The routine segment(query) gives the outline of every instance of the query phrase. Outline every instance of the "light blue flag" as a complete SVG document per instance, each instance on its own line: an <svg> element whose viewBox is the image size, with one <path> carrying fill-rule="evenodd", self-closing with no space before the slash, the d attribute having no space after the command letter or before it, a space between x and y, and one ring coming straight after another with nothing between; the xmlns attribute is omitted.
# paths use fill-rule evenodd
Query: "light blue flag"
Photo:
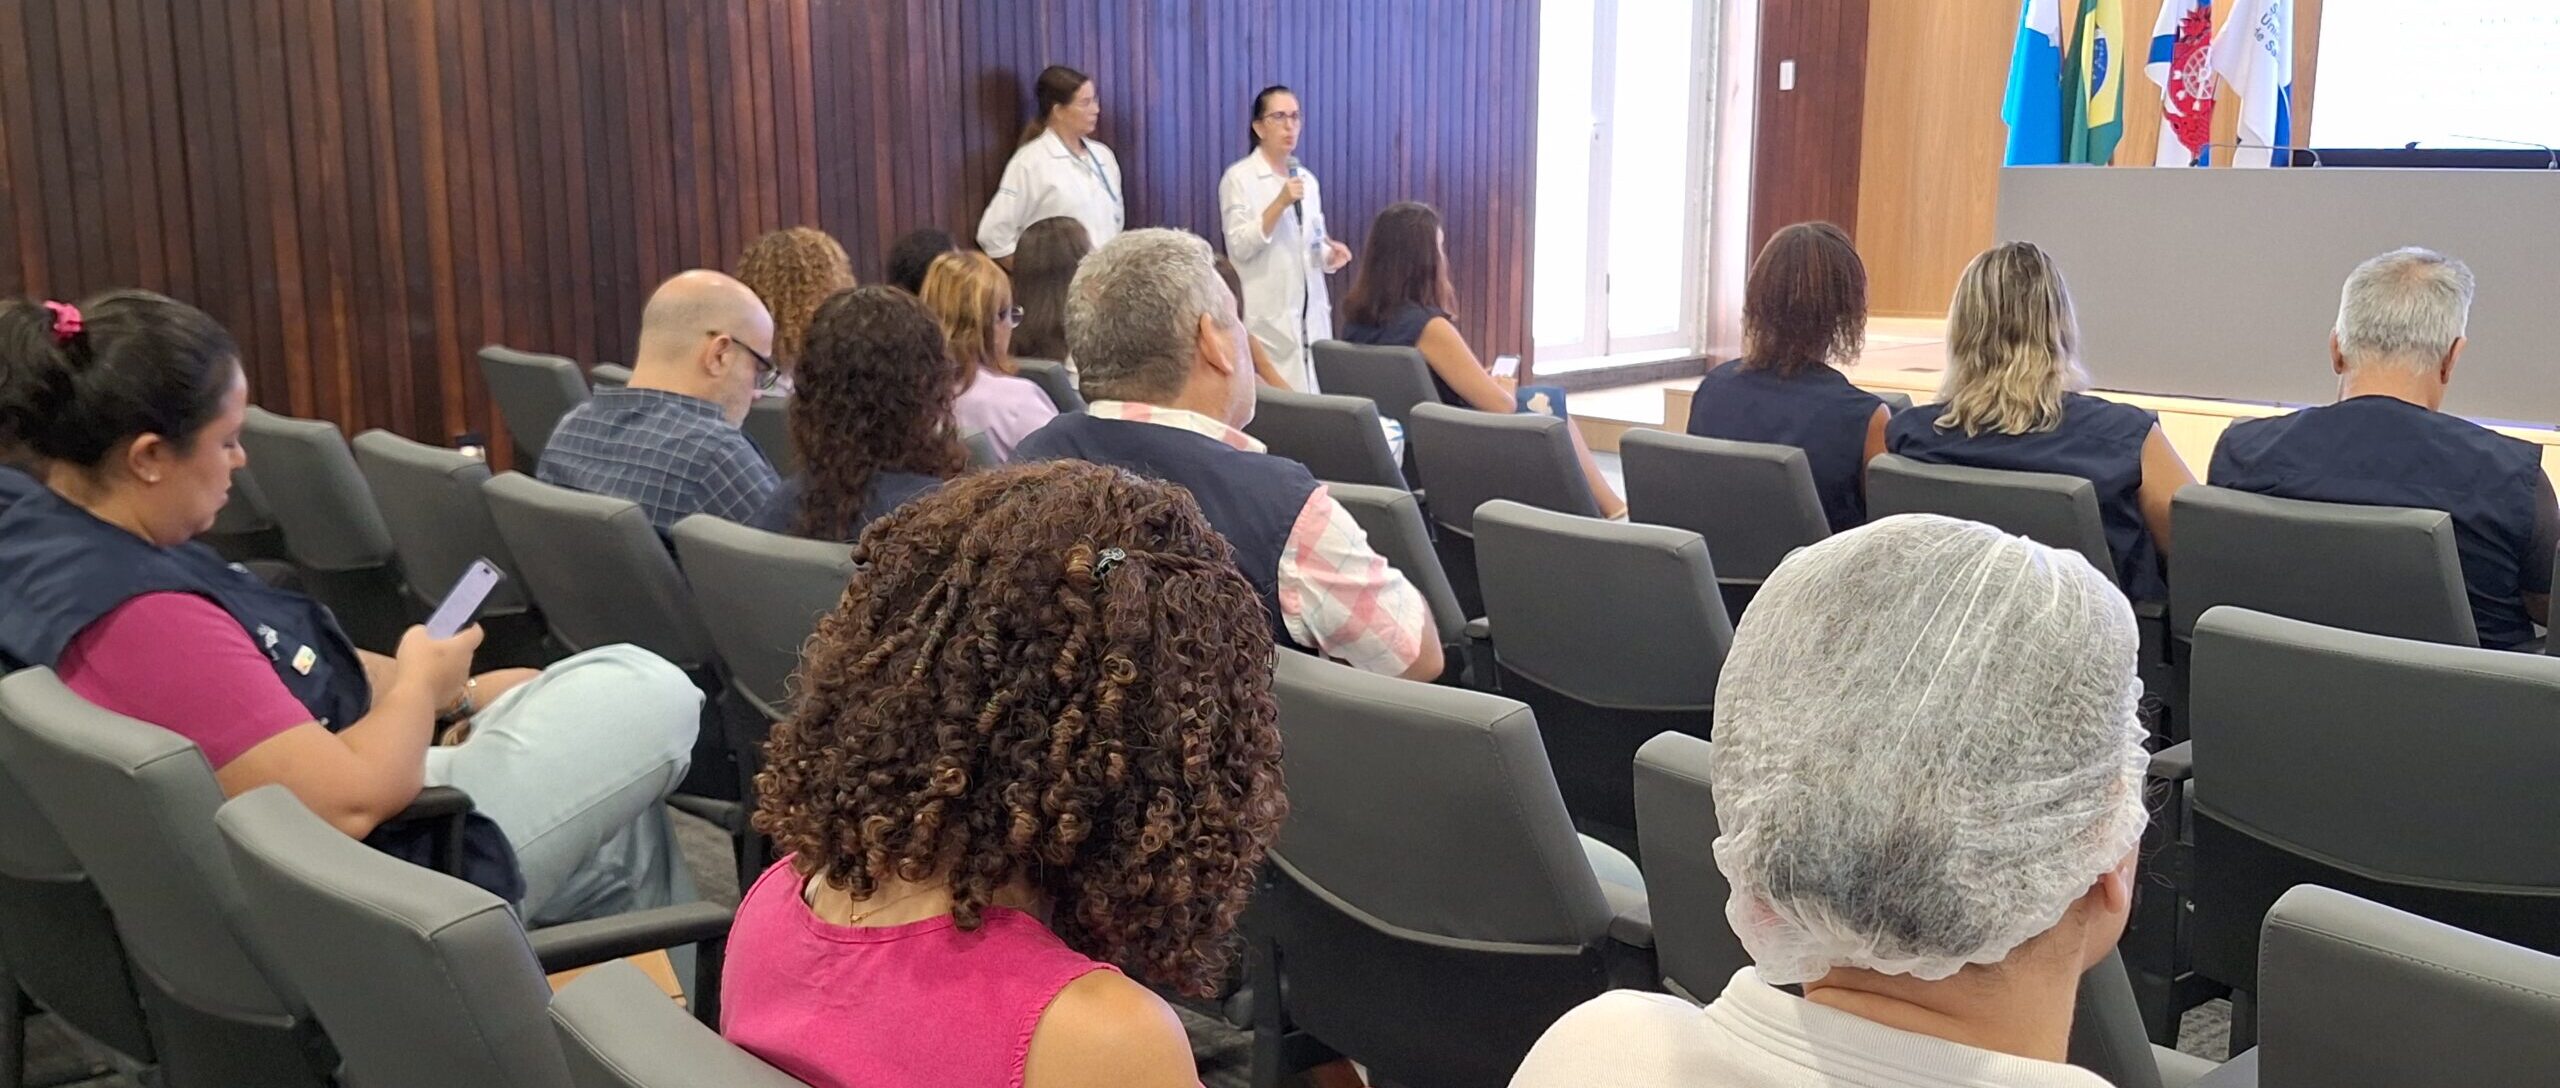
<svg viewBox="0 0 2560 1088"><path fill-rule="evenodd" d="M2062 163L2066 140L2062 78L2061 15L2059 0L2024 0L2002 117L2009 129L2004 162L2010 166Z"/></svg>

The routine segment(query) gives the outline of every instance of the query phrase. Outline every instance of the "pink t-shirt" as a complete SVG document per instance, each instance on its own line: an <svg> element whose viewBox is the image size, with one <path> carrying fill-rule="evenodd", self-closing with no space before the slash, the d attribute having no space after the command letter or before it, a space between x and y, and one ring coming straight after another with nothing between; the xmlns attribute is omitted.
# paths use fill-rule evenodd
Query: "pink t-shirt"
<svg viewBox="0 0 2560 1088"><path fill-rule="evenodd" d="M962 433L985 432L1000 457L1009 461L1016 445L1060 414L1041 387L1030 380L981 368L972 384L957 396L952 413Z"/></svg>
<svg viewBox="0 0 2560 1088"><path fill-rule="evenodd" d="M961 931L949 916L896 926L848 928L819 920L802 897L804 880L788 857L768 870L746 894L731 929L722 983L721 1034L780 1070L817 1088L1020 1088L1031 1035L1049 1004L1066 985L1092 971L1112 969L1069 949L1039 921L1018 911L990 906L976 931Z"/></svg>
<svg viewBox="0 0 2560 1088"><path fill-rule="evenodd" d="M207 598L184 592L154 592L130 599L81 631L66 647L55 670L70 690L103 709L168 729L195 743L216 770L266 740L315 717L287 688L241 624Z"/></svg>

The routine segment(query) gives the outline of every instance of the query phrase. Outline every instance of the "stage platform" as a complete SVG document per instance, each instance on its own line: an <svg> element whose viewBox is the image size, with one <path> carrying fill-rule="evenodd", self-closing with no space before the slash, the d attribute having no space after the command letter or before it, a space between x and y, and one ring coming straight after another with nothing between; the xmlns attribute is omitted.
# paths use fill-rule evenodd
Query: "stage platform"
<svg viewBox="0 0 2560 1088"><path fill-rule="evenodd" d="M1870 323L1867 350L1847 372L1854 383L1870 390L1903 392L1922 404L1933 400L1947 359L1942 319L1876 319ZM1680 429L1685 423L1696 378L1681 379L1570 393L1569 404L1594 450L1616 451L1620 435L1633 428ZM2203 476L2219 434L2234 421L2280 414L2299 406L2114 392L2103 389L2107 376L2101 368L2092 378L2102 387L2091 391L2094 395L2136 405L2157 413L2166 437L2196 475ZM2560 428L2492 422L2494 429L2542 446L2545 471L2560 479ZM2315 340L2303 364L2317 368L2319 345Z"/></svg>

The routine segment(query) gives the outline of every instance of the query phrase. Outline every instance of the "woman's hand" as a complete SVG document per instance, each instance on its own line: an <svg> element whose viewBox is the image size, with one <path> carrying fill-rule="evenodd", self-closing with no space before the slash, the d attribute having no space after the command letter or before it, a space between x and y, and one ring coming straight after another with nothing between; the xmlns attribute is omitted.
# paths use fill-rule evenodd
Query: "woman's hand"
<svg viewBox="0 0 2560 1088"><path fill-rule="evenodd" d="M394 658L396 668L393 683L421 694L429 706L441 709L457 705L470 672L472 657L483 638L482 630L475 625L450 638L438 639L429 634L423 626L412 626L403 636Z"/></svg>
<svg viewBox="0 0 2560 1088"><path fill-rule="evenodd" d="M1353 258L1352 250L1341 242L1329 240L1326 242L1328 253L1325 263L1325 273L1330 274L1338 272L1349 264Z"/></svg>

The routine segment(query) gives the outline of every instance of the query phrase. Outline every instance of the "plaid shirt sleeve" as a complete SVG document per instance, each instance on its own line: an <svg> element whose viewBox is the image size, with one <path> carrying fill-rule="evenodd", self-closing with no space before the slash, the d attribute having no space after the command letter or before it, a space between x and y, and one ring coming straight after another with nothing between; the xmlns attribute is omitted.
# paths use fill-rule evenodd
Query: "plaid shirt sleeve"
<svg viewBox="0 0 2560 1088"><path fill-rule="evenodd" d="M1363 530L1321 484L1308 499L1290 533L1278 570L1278 596L1288 632L1301 643L1316 646L1326 655L1368 672L1400 675L1419 659L1431 620L1426 601L1406 577L1370 548Z"/></svg>
<svg viewBox="0 0 2560 1088"><path fill-rule="evenodd" d="M701 483L704 493L702 511L739 524L749 523L762 510L780 484L777 471L741 434L732 442L722 442L718 455L711 457Z"/></svg>

